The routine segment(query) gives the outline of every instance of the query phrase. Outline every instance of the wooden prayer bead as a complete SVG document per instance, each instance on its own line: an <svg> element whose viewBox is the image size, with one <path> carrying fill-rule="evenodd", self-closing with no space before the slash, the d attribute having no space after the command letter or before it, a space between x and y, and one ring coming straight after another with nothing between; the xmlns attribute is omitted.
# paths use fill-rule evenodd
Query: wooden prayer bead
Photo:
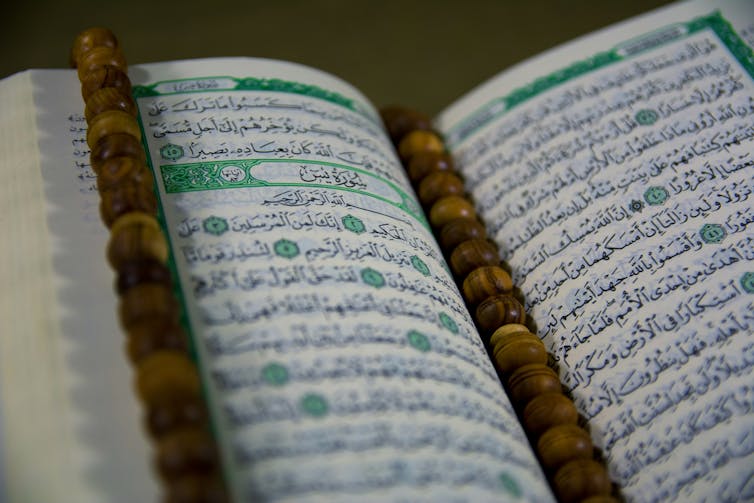
<svg viewBox="0 0 754 503"><path fill-rule="evenodd" d="M485 334L489 334L501 326L510 323L523 324L526 318L526 314L523 306L510 294L499 294L488 297L479 304L476 310L476 321L480 328Z"/></svg>
<svg viewBox="0 0 754 503"><path fill-rule="evenodd" d="M518 336L533 335L525 325L521 324L511 323L502 326L496 329L490 338L489 343L493 350L506 340L513 339Z"/></svg>
<svg viewBox="0 0 754 503"><path fill-rule="evenodd" d="M105 136L118 133L123 134L129 134L141 142L141 131L135 117L125 112L118 110L111 110L102 113L94 117L89 125L87 133L87 142L90 148Z"/></svg>
<svg viewBox="0 0 754 503"><path fill-rule="evenodd" d="M156 352L143 359L136 369L135 384L137 394L142 401L150 407L159 402L169 400L171 396L183 395L190 396L201 396L201 384L197 370L192 361L182 352L167 350Z"/></svg>
<svg viewBox="0 0 754 503"><path fill-rule="evenodd" d="M154 192L143 184L132 182L121 184L104 191L100 194L101 198L100 205L100 215L106 226L110 227L118 217L127 213L136 211L146 213L152 215L156 215L157 201Z"/></svg>
<svg viewBox="0 0 754 503"><path fill-rule="evenodd" d="M109 29L96 27L90 28L79 33L74 40L71 51L70 58L71 66L76 67L77 63L81 56L85 54L94 48L102 46L113 48L118 48L118 43L117 38Z"/></svg>
<svg viewBox="0 0 754 503"><path fill-rule="evenodd" d="M550 368L543 364L529 364L518 368L512 373L508 379L508 385L515 404L520 407L523 406L536 396L545 393L553 393L561 391L561 383L556 373Z"/></svg>
<svg viewBox="0 0 754 503"><path fill-rule="evenodd" d="M224 486L222 479L218 476L210 474L203 474L191 473L167 482L167 493L163 503L228 503L229 499Z"/></svg>
<svg viewBox="0 0 754 503"><path fill-rule="evenodd" d="M439 228L446 224L452 220L460 218L472 219L476 217L475 209L472 203L463 197L457 196L446 196L437 200L431 207L429 214L430 223L434 228Z"/></svg>
<svg viewBox="0 0 754 503"><path fill-rule="evenodd" d="M441 227L439 239L441 247L446 253L449 253L462 242L473 239L484 239L487 237L486 230L482 224L474 218L458 218L450 221Z"/></svg>
<svg viewBox="0 0 754 503"><path fill-rule="evenodd" d="M576 459L567 463L559 469L552 478L553 486L559 501L563 503L574 503L592 496L603 495L608 496L611 492L611 483L606 470L600 463L591 459Z"/></svg>
<svg viewBox="0 0 754 503"><path fill-rule="evenodd" d="M97 187L100 192L106 191L114 188L121 184L130 183L132 182L143 185L146 190L153 191L153 178L151 173L143 162L139 159L132 157L115 157L101 162L98 168L97 179Z"/></svg>
<svg viewBox="0 0 754 503"><path fill-rule="evenodd" d="M486 266L496 266L499 262L499 258L498 251L495 245L488 241L483 239L472 239L460 243L452 252L450 256L450 266L452 271L459 280L465 277L475 269Z"/></svg>
<svg viewBox="0 0 754 503"><path fill-rule="evenodd" d="M138 116L135 103L131 97L124 94L115 88L108 87L95 90L86 102L85 111L85 118L88 123L96 116L104 112L114 110L120 110L134 117Z"/></svg>
<svg viewBox="0 0 754 503"><path fill-rule="evenodd" d="M547 469L554 469L574 459L591 459L593 454L593 446L589 433L575 424L561 424L552 427L543 433L537 442L537 449L542 465Z"/></svg>
<svg viewBox="0 0 754 503"><path fill-rule="evenodd" d="M397 145L404 136L410 132L416 130L431 130L431 121L429 117L417 111L401 107L392 106L381 109L380 113L393 143Z"/></svg>
<svg viewBox="0 0 754 503"><path fill-rule="evenodd" d="M178 394L166 398L148 406L145 421L147 430L153 438L159 438L176 429L191 426L204 426L207 421L207 414L203 398L199 395L182 395Z"/></svg>
<svg viewBox="0 0 754 503"><path fill-rule="evenodd" d="M451 172L453 169L453 162L451 157L447 153L430 151L428 152L419 152L412 156L407 170L411 182L415 185L419 183L426 177L433 173L442 172Z"/></svg>
<svg viewBox="0 0 754 503"><path fill-rule="evenodd" d="M190 427L170 432L161 437L157 445L156 464L161 475L166 479L170 480L191 472L203 472L213 467L217 460L214 444L208 432L202 428Z"/></svg>
<svg viewBox="0 0 754 503"><path fill-rule="evenodd" d="M126 344L126 350L131 362L136 365L153 353L163 350L172 350L180 352L185 352L187 348L187 337L183 329L176 321L162 318L143 319L128 330L128 336Z"/></svg>
<svg viewBox="0 0 754 503"><path fill-rule="evenodd" d="M522 366L534 363L542 364L546 364L548 360L546 349L541 340L527 330L526 332L516 333L501 337L494 341L491 338L490 343L493 349L493 357L500 371L504 373L509 373ZM497 330L493 336L497 335ZM504 328L510 325L505 325Z"/></svg>
<svg viewBox="0 0 754 503"><path fill-rule="evenodd" d="M522 416L524 425L528 433L537 436L556 425L567 424L571 424L575 425L578 419L578 413L572 401L560 392L540 394L532 398L525 407Z"/></svg>
<svg viewBox="0 0 754 503"><path fill-rule="evenodd" d="M141 212L136 211L124 214L116 219L112 225L110 238L107 247L107 259L113 269L119 270L124 263L140 260L154 260L161 263L166 263L168 255L168 246L159 224L154 216Z"/></svg>
<svg viewBox="0 0 754 503"><path fill-rule="evenodd" d="M115 287L116 292L120 295L133 286L144 283L159 283L168 286L171 284L171 275L169 270L165 264L159 261L146 259L146 260L127 261L122 263L117 271L118 275L116 280Z"/></svg>
<svg viewBox="0 0 754 503"><path fill-rule="evenodd" d="M86 74L81 81L81 88L82 96L85 102L89 100L93 93L100 89L107 88L114 88L122 94L126 96L131 96L132 87L128 75L116 67L105 65L104 67L98 68Z"/></svg>
<svg viewBox="0 0 754 503"><path fill-rule="evenodd" d="M77 68L80 81L85 75L105 66L112 66L117 68L127 74L127 66L125 58L117 47L99 46L93 48L85 53L81 54L77 61Z"/></svg>
<svg viewBox="0 0 754 503"><path fill-rule="evenodd" d="M421 202L425 207L429 207L436 201L442 197L449 196L463 196L465 190L463 181L455 174L447 171L436 171L426 176L420 183L418 189L418 195Z"/></svg>
<svg viewBox="0 0 754 503"><path fill-rule="evenodd" d="M145 153L141 142L135 137L129 134L123 133L117 133L108 135L102 138L92 147L90 161L93 169L97 174L102 163L106 160L118 157L133 157L145 163Z"/></svg>
<svg viewBox="0 0 754 503"><path fill-rule="evenodd" d="M513 284L512 280L509 274L499 266L494 265L492 266L482 266L471 271L463 282L462 287L462 291L466 302L473 306L490 296L504 293L508 293L512 290Z"/></svg>
<svg viewBox="0 0 754 503"><path fill-rule="evenodd" d="M619 500L609 495L596 495L580 500L580 503L620 503Z"/></svg>
<svg viewBox="0 0 754 503"><path fill-rule="evenodd" d="M431 131L421 130L414 130L403 137L399 144L398 148L399 154L403 160L407 160L411 158L419 152L435 152L440 153L444 151L444 144L438 135Z"/></svg>
<svg viewBox="0 0 754 503"><path fill-rule="evenodd" d="M138 323L151 318L163 318L170 321L177 321L178 315L178 305L171 289L164 285L153 283L145 283L132 287L121 296L119 306L119 315L121 324L126 330L130 330Z"/></svg>

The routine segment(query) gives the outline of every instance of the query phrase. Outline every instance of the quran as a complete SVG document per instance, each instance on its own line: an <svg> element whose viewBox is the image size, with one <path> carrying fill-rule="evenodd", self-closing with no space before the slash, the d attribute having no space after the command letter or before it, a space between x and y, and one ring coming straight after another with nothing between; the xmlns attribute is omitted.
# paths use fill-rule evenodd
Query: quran
<svg viewBox="0 0 754 503"><path fill-rule="evenodd" d="M548 466L536 444L543 431L527 435L523 396L493 350L496 331L478 320L483 298L469 300L433 210L410 184L416 173L406 172L376 109L356 88L321 71L286 62L248 58L219 58L138 65L128 67L146 163L154 176L154 190L190 353L196 361L231 501L409 501L414 502L555 501ZM503 72L449 106L433 121L478 217L525 302L526 326L546 347L548 368L561 380L556 395L570 398L593 445L588 452L606 465L613 497L634 502L754 500L754 208L754 4L745 1L685 3L653 12L561 46ZM77 70L29 70L0 81L0 194L2 234L0 315L6 324L0 342L0 502L156 502L162 492L134 383L139 373L128 364L137 350L118 319L119 298L105 257L110 231L102 224L97 176L90 162L87 123Z"/></svg>

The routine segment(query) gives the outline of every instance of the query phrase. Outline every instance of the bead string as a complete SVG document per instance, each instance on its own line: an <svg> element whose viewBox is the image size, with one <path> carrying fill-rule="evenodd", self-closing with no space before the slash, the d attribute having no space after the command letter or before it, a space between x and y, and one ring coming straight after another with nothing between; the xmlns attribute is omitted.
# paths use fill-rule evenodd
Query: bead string
<svg viewBox="0 0 754 503"><path fill-rule="evenodd" d="M454 170L453 160L448 154L440 136L432 130L430 119L419 112L399 107L388 107L380 111L383 120L422 205L428 213L430 222L466 302L501 378L558 500L563 503L584 502L618 502L613 495L614 489L604 464L595 459L593 445L588 432L579 425L579 415L571 399L565 395L557 373L547 364L549 357L543 342L526 327L527 318L522 291L513 285L508 264L500 260L497 246L488 240L485 228L477 217L473 203L466 193L463 180Z"/></svg>
<svg viewBox="0 0 754 503"><path fill-rule="evenodd" d="M112 32L102 28L92 28L82 32L75 38L71 52L71 65L78 70L88 127L87 142L91 150L90 163L96 177L100 200L100 216L111 232L106 253L108 262L117 274L115 289L119 297L118 313L121 325L127 336L126 352L135 370L136 392L145 409L145 427L155 447L154 464L163 484L163 502L168 503L226 503L228 498L221 472L217 447L212 436L198 369L188 353L188 338L180 322L180 307L174 293L174 285L168 265L169 246L157 218L157 202L152 174L146 164L136 105L132 97L126 61Z"/></svg>

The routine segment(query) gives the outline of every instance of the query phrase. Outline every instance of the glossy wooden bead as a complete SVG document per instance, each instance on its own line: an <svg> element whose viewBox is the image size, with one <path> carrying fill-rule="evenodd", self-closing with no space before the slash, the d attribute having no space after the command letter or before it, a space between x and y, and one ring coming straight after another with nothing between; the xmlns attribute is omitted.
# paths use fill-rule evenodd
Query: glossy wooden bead
<svg viewBox="0 0 754 503"><path fill-rule="evenodd" d="M100 209L100 215L106 226L110 227L118 217L127 213L136 211L146 213L152 215L156 215L157 201L154 192L140 183L132 182L121 184L101 192Z"/></svg>
<svg viewBox="0 0 754 503"><path fill-rule="evenodd" d="M106 252L108 261L111 267L117 271L124 263L142 260L152 260L162 263L167 262L168 252L168 244L160 226L155 217L146 213L137 211L124 214L115 220L111 228L111 233Z"/></svg>
<svg viewBox="0 0 754 503"><path fill-rule="evenodd" d="M127 261L121 264L117 271L117 276L115 284L115 290L120 295L130 288L139 284L146 283L159 283L168 286L171 284L171 276L170 271L164 262L147 259L141 260Z"/></svg>
<svg viewBox="0 0 754 503"><path fill-rule="evenodd" d="M471 271L464 280L462 286L462 291L466 302L473 306L490 296L498 294L507 293L512 290L513 284L511 277L505 270L495 264L491 266L482 266Z"/></svg>
<svg viewBox="0 0 754 503"><path fill-rule="evenodd" d="M229 503L229 498L225 489L223 481L219 476L211 473L191 473L181 476L167 482L164 503Z"/></svg>
<svg viewBox="0 0 754 503"><path fill-rule="evenodd" d="M487 236L485 227L479 221L474 218L458 218L450 221L443 225L439 234L439 239L441 247L444 252L449 253L461 243L468 240L477 239L485 240Z"/></svg>
<svg viewBox="0 0 754 503"><path fill-rule="evenodd" d="M81 54L77 61L77 68L80 81L85 75L105 66L111 66L119 69L127 74L127 63L121 51L117 47L99 46L93 48L85 53Z"/></svg>
<svg viewBox="0 0 754 503"><path fill-rule="evenodd" d="M119 314L121 324L127 331L142 321L152 318L161 318L171 321L177 321L179 312L178 305L171 288L164 285L153 283L144 283L133 287L128 290L120 297Z"/></svg>
<svg viewBox="0 0 754 503"><path fill-rule="evenodd" d="M547 469L554 469L574 459L591 459L593 455L593 444L587 431L574 424L560 424L552 427L543 432L537 442L537 449L542 465Z"/></svg>
<svg viewBox="0 0 754 503"><path fill-rule="evenodd" d="M118 68L106 65L104 67L98 68L86 74L81 81L81 91L84 101L87 102L96 91L105 88L114 88L123 95L127 96L131 96L132 87L127 74Z"/></svg>
<svg viewBox="0 0 754 503"><path fill-rule="evenodd" d="M578 413L572 401L560 392L554 392L536 395L528 402L523 411L523 423L528 433L531 435L537 436L556 425L569 424L575 425L578 419Z"/></svg>
<svg viewBox="0 0 754 503"><path fill-rule="evenodd" d="M102 138L92 147L90 160L93 169L97 174L102 163L106 160L118 157L132 157L145 163L145 153L141 141L132 135L124 133L117 133L108 135Z"/></svg>
<svg viewBox="0 0 754 503"><path fill-rule="evenodd" d="M407 171L409 178L414 185L419 184L423 179L431 174L439 172L452 172L454 164L452 159L447 153L441 152L427 151L429 152L420 152L412 156L408 164Z"/></svg>
<svg viewBox="0 0 754 503"><path fill-rule="evenodd" d="M426 207L430 206L439 199L446 196L463 196L465 190L463 181L456 174L446 171L437 171L426 176L420 183L418 189L418 195L421 203Z"/></svg>
<svg viewBox="0 0 754 503"><path fill-rule="evenodd" d="M109 29L97 27L84 30L75 37L72 47L70 57L72 66L75 67L80 57L94 48L102 46L113 48L118 48L118 43L117 38Z"/></svg>
<svg viewBox="0 0 754 503"><path fill-rule="evenodd" d="M451 253L449 259L451 270L455 274L459 281L464 278L477 268L488 266L495 266L499 264L499 257L497 247L492 243L484 239L471 239L460 243Z"/></svg>
<svg viewBox="0 0 754 503"><path fill-rule="evenodd" d="M125 112L118 110L110 110L95 116L90 123L87 132L87 143L91 147L104 137L113 134L129 134L141 142L141 133L138 122L135 117Z"/></svg>
<svg viewBox="0 0 754 503"><path fill-rule="evenodd" d="M499 370L504 373L509 373L522 366L535 363L540 364L546 364L548 360L548 356L544 345L540 339L527 330L524 332L514 333L492 340L499 333L496 331L490 341L490 345L492 346L493 358Z"/></svg>
<svg viewBox="0 0 754 503"><path fill-rule="evenodd" d="M515 405L520 407L526 404L533 398L538 395L546 393L553 393L561 391L561 383L556 373L550 368L543 364L529 364L518 368L512 373L508 379L508 386Z"/></svg>
<svg viewBox="0 0 754 503"><path fill-rule="evenodd" d="M420 112L402 107L391 106L380 109L380 114L393 143L398 144L403 137L410 132L416 130L431 130L431 121L429 117Z"/></svg>
<svg viewBox="0 0 754 503"><path fill-rule="evenodd" d="M197 427L187 427L163 435L157 444L157 450L156 463L160 474L166 479L171 480L191 472L205 472L215 466L217 459L214 442L211 436L205 429Z"/></svg>
<svg viewBox="0 0 754 503"><path fill-rule="evenodd" d="M398 147L399 154L404 161L409 159L413 156L420 152L435 152L440 153L444 151L444 145L440 137L435 133L431 131L421 130L414 130L404 136L401 140Z"/></svg>
<svg viewBox="0 0 754 503"><path fill-rule="evenodd" d="M556 472L552 479L552 484L559 501L563 503L575 503L591 496L603 495L607 496L611 493L612 485L606 470L603 465L591 459L576 459L567 463Z"/></svg>
<svg viewBox="0 0 754 503"><path fill-rule="evenodd" d="M105 191L116 187L121 184L128 183L135 183L143 185L145 189L153 191L153 176L142 160L132 157L115 157L101 162L98 166L97 179L97 186L99 191Z"/></svg>
<svg viewBox="0 0 754 503"><path fill-rule="evenodd" d="M432 206L429 213L430 224L434 227L438 229L452 220L460 218L475 218L476 214L473 204L465 198L458 196L446 196L437 200Z"/></svg>
<svg viewBox="0 0 754 503"><path fill-rule="evenodd" d="M126 344L126 350L131 362L136 365L153 353L164 350L171 350L181 352L185 352L187 348L187 337L181 326L174 320L156 317L158 318L143 319L129 328Z"/></svg>
<svg viewBox="0 0 754 503"><path fill-rule="evenodd" d="M123 94L120 90L110 87L97 89L91 94L86 102L85 109L85 117L88 123L96 116L107 111L118 110L126 113L134 117L137 115L137 109L135 103L131 97Z"/></svg>
<svg viewBox="0 0 754 503"><path fill-rule="evenodd" d="M526 321L526 314L522 305L511 294L499 294L488 297L479 304L476 310L476 315L475 319L483 333L489 334L501 326L509 323L522 324Z"/></svg>
<svg viewBox="0 0 754 503"><path fill-rule="evenodd" d="M199 395L186 395L176 394L147 406L145 418L146 429L152 438L159 438L170 432L183 427L196 426L203 427L207 422L207 412L203 397Z"/></svg>
<svg viewBox="0 0 754 503"><path fill-rule="evenodd" d="M580 503L621 503L618 499L613 497L609 495L596 495L580 500Z"/></svg>
<svg viewBox="0 0 754 503"><path fill-rule="evenodd" d="M172 396L182 395L191 396L201 396L201 384L198 373L194 364L183 352L165 350L154 353L143 359L136 368L135 383L137 394L143 403L151 406L160 401L168 400Z"/></svg>

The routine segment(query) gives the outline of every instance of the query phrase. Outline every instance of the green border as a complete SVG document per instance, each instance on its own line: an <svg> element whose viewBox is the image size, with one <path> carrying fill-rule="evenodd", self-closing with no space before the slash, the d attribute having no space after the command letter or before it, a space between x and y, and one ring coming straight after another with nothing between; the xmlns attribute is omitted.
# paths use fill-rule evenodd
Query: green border
<svg viewBox="0 0 754 503"><path fill-rule="evenodd" d="M255 159L251 160L240 160L218 161L169 165L160 165L160 174L167 194L187 192L241 188L280 187L309 187L343 191L368 196L395 207L403 211L420 223L426 228L430 228L425 216L413 198L392 182L360 168L324 161L301 159ZM384 197L370 192L343 187L314 183L267 182L254 177L251 170L264 163L307 164L327 166L355 172L375 179L389 187L401 197L401 202L397 203ZM238 182L229 182L219 177L219 170L228 165L242 168L246 174L245 180Z"/></svg>
<svg viewBox="0 0 754 503"><path fill-rule="evenodd" d="M630 44L649 36L680 27L683 32L659 45L663 45L689 36L705 29L711 29L753 79L754 77L754 53L740 38L718 10L707 16L700 17L686 23L673 24L624 42L607 51L598 53L587 59L576 62L562 69L535 80L528 85L514 90L507 95L493 99L450 128L446 136L447 142L452 148L512 109L542 93L575 78L618 62L628 60L657 47L656 45L627 56L620 56L621 49Z"/></svg>

